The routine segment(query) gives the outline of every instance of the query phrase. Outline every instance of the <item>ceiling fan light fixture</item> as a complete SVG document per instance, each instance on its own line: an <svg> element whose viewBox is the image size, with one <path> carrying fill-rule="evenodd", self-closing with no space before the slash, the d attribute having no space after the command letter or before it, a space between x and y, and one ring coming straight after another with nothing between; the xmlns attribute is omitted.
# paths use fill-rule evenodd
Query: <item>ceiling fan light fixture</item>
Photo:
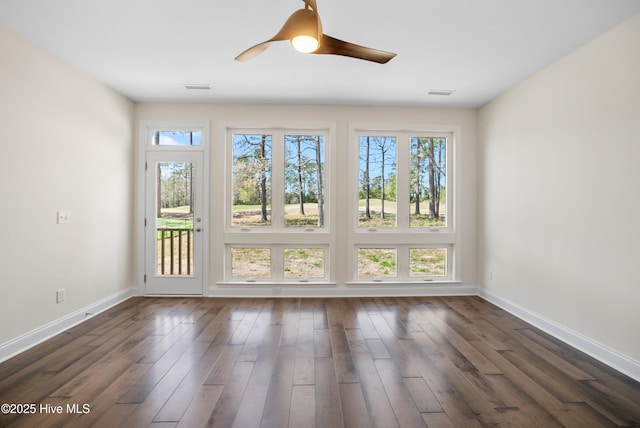
<svg viewBox="0 0 640 428"><path fill-rule="evenodd" d="M235 60L244 62L253 58L263 52L274 42L289 41L296 50L304 53L315 54L327 54L338 55L385 64L397 55L395 53L378 50L337 39L323 33L321 21L317 11L316 0L303 0L306 8L295 11L287 20L275 36L263 42L257 44L247 49L235 57Z"/></svg>
<svg viewBox="0 0 640 428"><path fill-rule="evenodd" d="M318 49L322 35L322 29L320 21L317 14L312 10L306 8L297 11L291 16L285 26L287 35L293 47L298 51L304 53L311 53Z"/></svg>
<svg viewBox="0 0 640 428"><path fill-rule="evenodd" d="M291 39L291 43L295 50L304 53L309 53L313 52L318 49L319 45L319 41L315 37L308 35L302 35L295 36Z"/></svg>

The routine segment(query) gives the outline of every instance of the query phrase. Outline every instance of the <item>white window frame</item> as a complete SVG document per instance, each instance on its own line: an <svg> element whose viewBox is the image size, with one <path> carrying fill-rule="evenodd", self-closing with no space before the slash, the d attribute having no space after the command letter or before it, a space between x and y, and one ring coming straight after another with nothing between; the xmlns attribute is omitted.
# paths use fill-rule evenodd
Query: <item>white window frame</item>
<svg viewBox="0 0 640 428"><path fill-rule="evenodd" d="M461 217L460 161L461 151L459 143L461 131L460 126L441 126L406 124L352 123L349 128L350 190L349 204L350 234L348 257L352 272L351 279L347 281L347 285L374 285L394 283L411 284L443 282L447 283L459 281L461 248L460 241ZM360 227L358 222L359 178L359 145L361 136L379 136L396 137L396 186L396 204L397 208L396 227ZM446 218L446 226L426 227L410 227L409 183L410 177L410 137L447 137ZM397 276L393 278L358 278L357 253L359 248L397 248ZM443 277L430 277L418 278L409 276L409 248L420 248L443 247L447 248L447 275Z"/></svg>
<svg viewBox="0 0 640 428"><path fill-rule="evenodd" d="M316 285L335 285L335 275L331 268L335 252L330 250L336 244L332 226L334 207L333 176L335 123L271 123L255 125L228 123L222 126L225 140L224 149L225 168L224 197L224 215L222 231L224 250L224 278L218 285L266 285L270 284L287 285L311 284ZM284 225L284 190L284 176L285 160L284 135L324 135L324 193L325 215L323 227L289 227ZM233 226L232 219L233 185L232 181L233 165L233 134L263 134L272 136L271 159L271 219L269 226ZM284 277L284 252L285 248L323 248L325 257L324 262L324 277ZM247 248L271 248L271 277L233 277L231 266L231 249L236 247Z"/></svg>
<svg viewBox="0 0 640 428"><path fill-rule="evenodd" d="M304 284L309 283L313 284L322 283L327 283L329 279L330 266L329 245L297 244L227 244L225 248L225 257L229 262L225 264L225 275L228 283L270 284L274 283L283 284ZM270 250L271 260L270 277L232 277L232 248L266 248ZM324 275L321 277L303 277L285 276L284 267L284 251L287 249L301 249L303 248L319 248L323 250L324 254L324 259L323 263Z"/></svg>

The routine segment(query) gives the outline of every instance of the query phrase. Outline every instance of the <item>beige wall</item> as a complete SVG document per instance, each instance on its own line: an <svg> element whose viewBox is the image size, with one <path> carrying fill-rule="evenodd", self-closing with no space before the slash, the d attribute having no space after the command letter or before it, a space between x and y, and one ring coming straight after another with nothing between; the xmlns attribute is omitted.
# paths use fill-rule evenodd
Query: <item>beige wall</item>
<svg viewBox="0 0 640 428"><path fill-rule="evenodd" d="M348 150L349 142L349 126L355 123L369 123L414 126L444 126L457 127L460 131L460 177L461 203L461 218L460 225L462 266L458 280L468 285L476 285L476 160L477 156L476 137L476 123L477 111L473 109L452 109L316 105L206 104L174 104L140 103L136 105L136 121L206 120L211 122L213 148L211 158L212 210L211 214L213 230L211 235L210 282L211 287L222 280L222 246L220 236L214 231L221 230L224 205L219 201L223 197L219 186L225 179L223 165L224 126L231 123L262 124L285 123L291 126L308 123L329 123L335 126L336 136L334 147L336 151L335 186L335 220L333 224L336 229L336 264L333 268L337 285L342 287L350 277L351 269L347 262L350 249L348 241L349 231L347 224L349 202L347 190L349 161Z"/></svg>
<svg viewBox="0 0 640 428"><path fill-rule="evenodd" d="M2 167L0 171L0 226L3 230L0 234L0 345L57 320L133 285L133 246L130 239L132 234L133 178L132 135L133 103L0 25L0 144L2 151ZM61 225L56 223L58 210L71 210L71 224ZM66 302L56 305L55 295L58 288L66 288Z"/></svg>
<svg viewBox="0 0 640 428"><path fill-rule="evenodd" d="M632 19L533 76L480 109L479 116L480 167L479 218L479 278L485 290L565 327L636 361L640 361L640 261L640 167L640 15Z"/></svg>

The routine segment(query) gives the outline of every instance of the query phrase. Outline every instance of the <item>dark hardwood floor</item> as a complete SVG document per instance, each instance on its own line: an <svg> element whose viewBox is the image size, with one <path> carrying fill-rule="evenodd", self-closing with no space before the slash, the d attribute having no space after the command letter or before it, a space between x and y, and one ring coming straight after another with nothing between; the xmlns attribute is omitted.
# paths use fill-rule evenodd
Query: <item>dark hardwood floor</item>
<svg viewBox="0 0 640 428"><path fill-rule="evenodd" d="M0 403L14 403L11 409L32 414L0 414L0 426L37 427L57 426L190 427L209 426L246 428L255 427L474 427L497 426L534 427L579 427L640 426L640 384L577 351L477 297L415 297L406 298L293 299L133 298L0 365Z"/></svg>

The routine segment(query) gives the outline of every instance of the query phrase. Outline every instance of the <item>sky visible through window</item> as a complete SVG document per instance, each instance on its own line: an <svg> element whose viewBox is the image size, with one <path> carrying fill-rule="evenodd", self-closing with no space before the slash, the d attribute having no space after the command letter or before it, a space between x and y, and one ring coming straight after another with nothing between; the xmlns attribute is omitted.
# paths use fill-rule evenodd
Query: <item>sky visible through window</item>
<svg viewBox="0 0 640 428"><path fill-rule="evenodd" d="M200 146L202 142L202 135L201 131L169 131L157 130L153 132L153 139L154 145L165 146Z"/></svg>

